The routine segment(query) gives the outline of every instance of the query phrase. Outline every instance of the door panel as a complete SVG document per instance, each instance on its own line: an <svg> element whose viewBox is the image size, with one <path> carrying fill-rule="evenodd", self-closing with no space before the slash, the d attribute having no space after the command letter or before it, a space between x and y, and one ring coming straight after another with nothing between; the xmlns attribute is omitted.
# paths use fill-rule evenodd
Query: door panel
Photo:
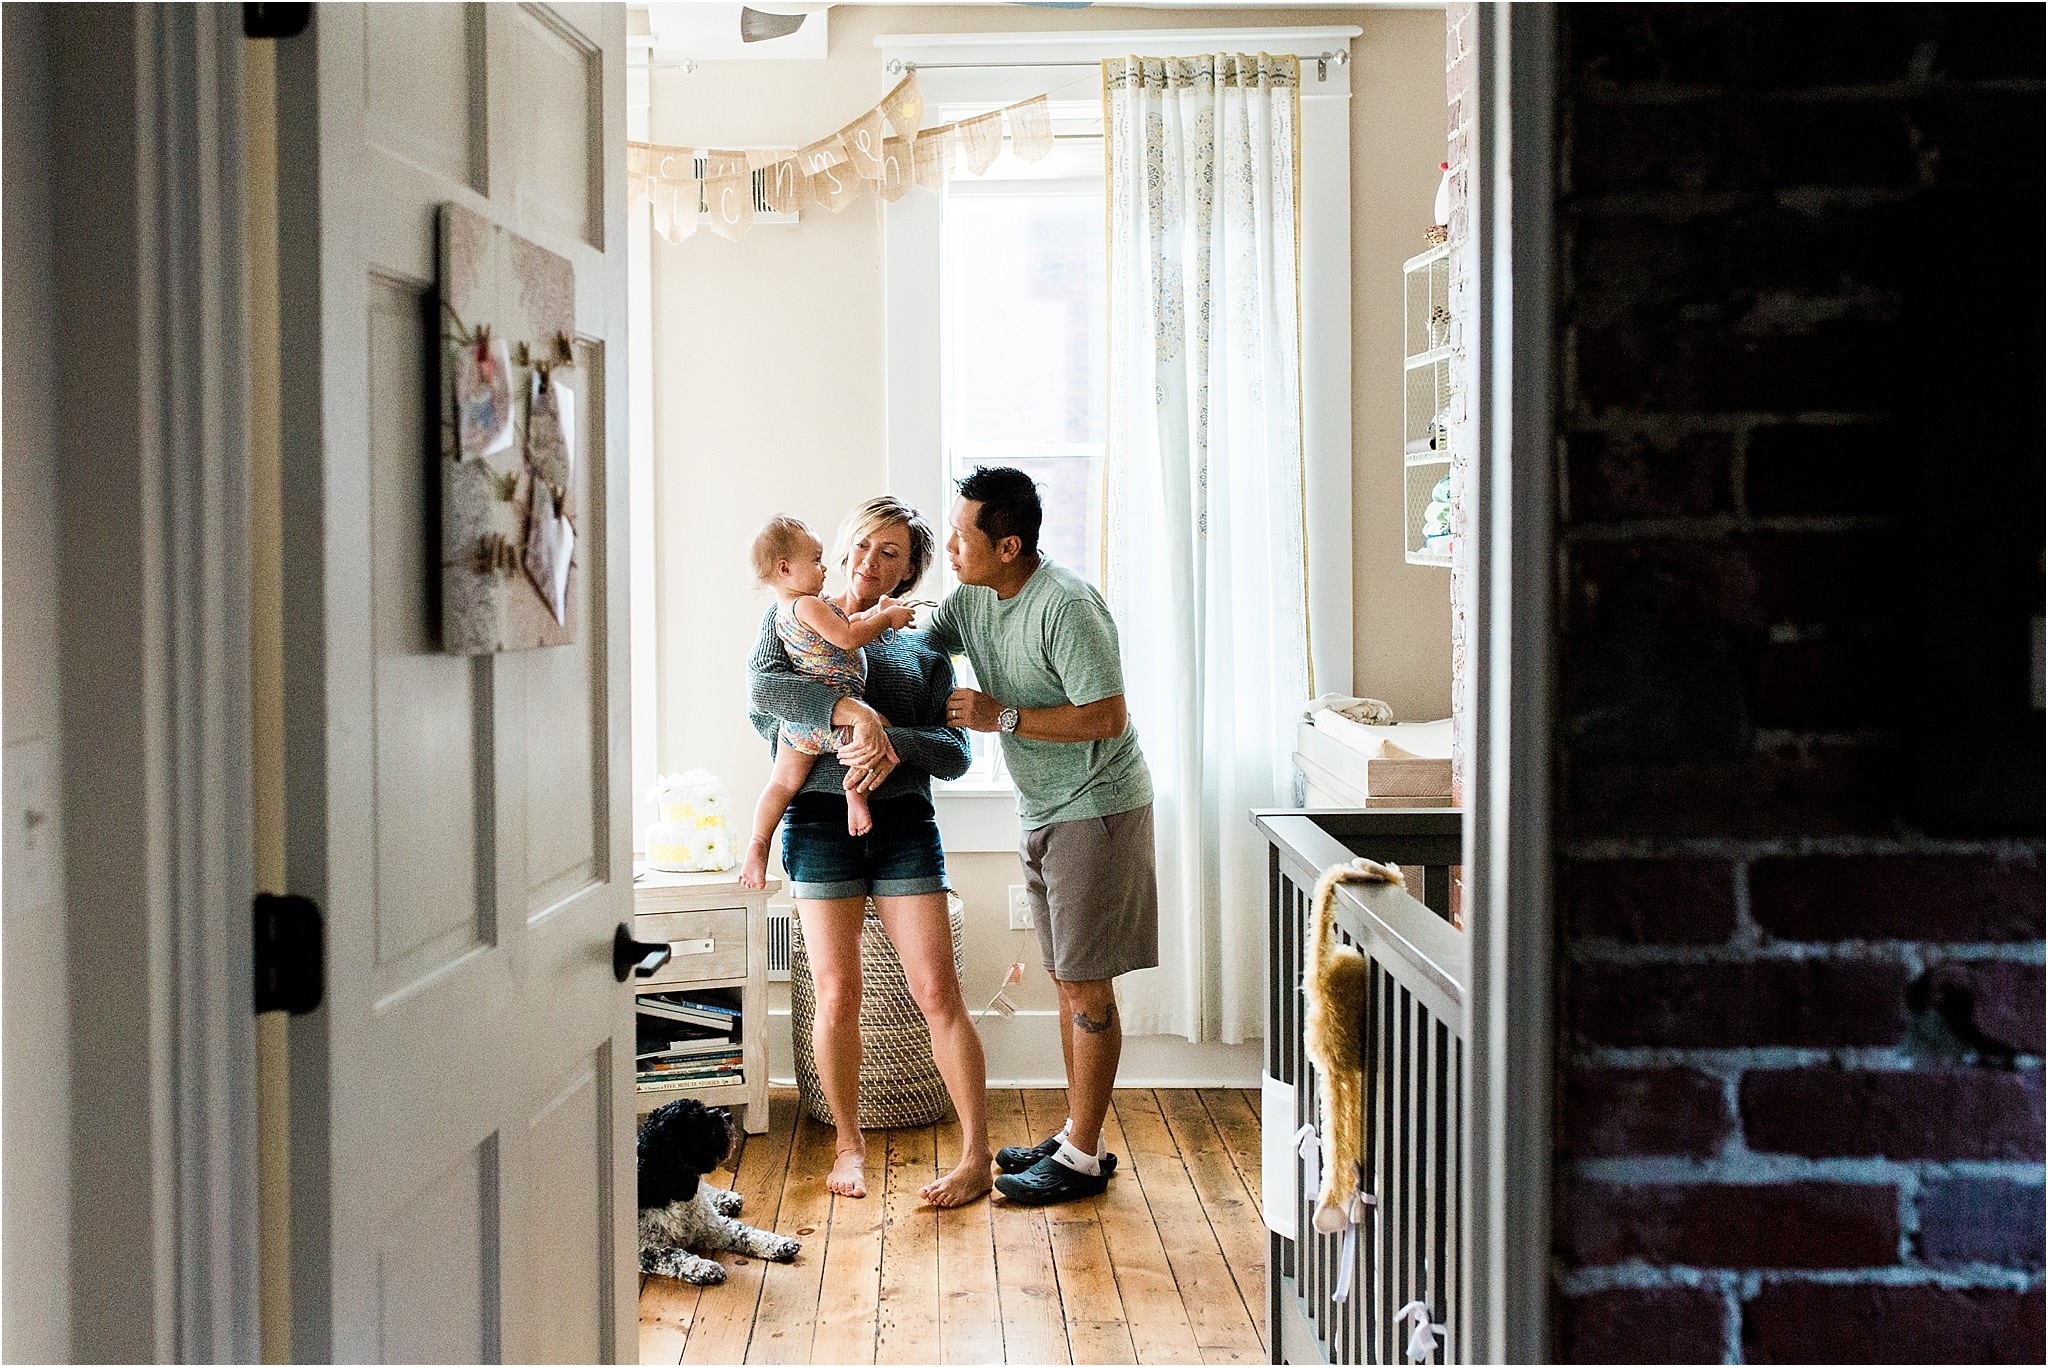
<svg viewBox="0 0 2048 1367"><path fill-rule="evenodd" d="M527 706L521 719L531 780L525 787L524 825L527 860L523 884L529 914L537 914L585 884L603 879L610 836L605 815L611 783L605 741L607 709L604 659L591 632L564 648L523 654L519 661ZM600 384L606 349L585 343L575 346L578 409L572 504L579 509L577 559L582 572L572 578L569 609L572 620L596 625L593 615L602 600L591 591L599 576L606 518L606 442Z"/></svg>
<svg viewBox="0 0 2048 1367"><path fill-rule="evenodd" d="M481 60L483 15L476 8L453 5L371 5L365 21L364 97L368 137L379 148L415 164L449 182L487 192L480 172L485 154L478 136L485 117L484 67Z"/></svg>
<svg viewBox="0 0 2048 1367"><path fill-rule="evenodd" d="M278 43L280 258L287 530L285 614L297 627L286 675L289 886L321 903L327 919L327 1000L293 1025L293 1356L303 1360L611 1360L635 1349L630 992L610 974L611 930L630 916L625 644L608 627L623 620L624 556L605 545L626 464L607 449L626 428L602 369L624 322L624 256L591 245L622 238L624 103L624 10L617 6L318 5L307 33ZM464 659L439 645L441 431L435 223L441 202L456 201L573 264L578 364L554 378L578 397L572 645Z"/></svg>
<svg viewBox="0 0 2048 1367"><path fill-rule="evenodd" d="M383 1231L378 1251L379 1342L384 1360L465 1363L492 1362L499 1339L495 1267L499 1250L491 1213L497 1208L496 1142L487 1140L403 1203Z"/></svg>
<svg viewBox="0 0 2048 1367"><path fill-rule="evenodd" d="M528 908L533 911L556 901L575 884L589 881L598 874L602 853L595 843L597 813L591 800L591 775L602 772L601 754L592 747L592 686L599 679L588 662L571 659L536 661L528 672L532 701L525 715L531 781L525 786ZM574 647L551 653L571 658Z"/></svg>
<svg viewBox="0 0 2048 1367"><path fill-rule="evenodd" d="M523 5L516 10L518 62L523 99L517 115L522 153L513 169L519 206L530 222L543 223L563 235L579 238L600 249L604 243L601 207L603 176L602 64L599 52L588 40L540 7Z"/></svg>
<svg viewBox="0 0 2048 1367"><path fill-rule="evenodd" d="M530 1261L522 1284L536 1292L550 1287L579 1286L586 1292L561 1303L521 1298L516 1287L513 1304L534 1320L529 1334L539 1360L550 1362L590 1362L598 1359L601 1343L601 1308L610 1260L605 1245L609 1231L590 1183L571 1179L587 1171L605 1132L607 1060L601 1056L582 1059L528 1125L527 1144L531 1166L538 1177L529 1189L528 1226L547 1235L529 1241Z"/></svg>
<svg viewBox="0 0 2048 1367"><path fill-rule="evenodd" d="M437 361L422 319L433 297L432 286L373 274L369 282L368 422L371 468L371 554L376 744L377 960L386 972L379 995L386 995L479 942L476 797L480 781L475 708L476 662L442 653L437 640L439 618L432 597L419 589L436 581L439 538L434 465L420 459L422 435L432 430L429 398L416 379Z"/></svg>

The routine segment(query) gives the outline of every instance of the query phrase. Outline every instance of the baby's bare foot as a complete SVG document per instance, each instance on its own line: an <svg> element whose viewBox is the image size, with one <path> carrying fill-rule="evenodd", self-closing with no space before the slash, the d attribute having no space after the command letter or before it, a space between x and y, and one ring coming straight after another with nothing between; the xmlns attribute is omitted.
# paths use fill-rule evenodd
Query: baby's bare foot
<svg viewBox="0 0 2048 1367"><path fill-rule="evenodd" d="M843 1149L837 1152L832 1170L826 1180L827 1190L836 1195L852 1198L863 1198L866 1194L864 1174L864 1151Z"/></svg>
<svg viewBox="0 0 2048 1367"><path fill-rule="evenodd" d="M958 1166L949 1174L920 1188L919 1196L934 1207L949 1208L967 1204L987 1194L992 1189L992 1178L990 1172L991 1156L985 1152L977 1157L964 1156Z"/></svg>
<svg viewBox="0 0 2048 1367"><path fill-rule="evenodd" d="M765 871L768 853L768 841L761 837L753 837L749 842L742 864L738 880L741 888L760 889L765 887Z"/></svg>
<svg viewBox="0 0 2048 1367"><path fill-rule="evenodd" d="M868 834L872 827L872 819L869 804L865 794L857 794L850 791L847 794L848 816L848 830L850 835L861 836Z"/></svg>

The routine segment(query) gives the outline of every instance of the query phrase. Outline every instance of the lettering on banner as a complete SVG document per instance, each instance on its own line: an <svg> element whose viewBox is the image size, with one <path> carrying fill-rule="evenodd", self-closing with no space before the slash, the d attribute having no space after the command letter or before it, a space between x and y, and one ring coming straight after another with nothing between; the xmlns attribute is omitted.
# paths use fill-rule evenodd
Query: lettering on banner
<svg viewBox="0 0 2048 1367"><path fill-rule="evenodd" d="M826 168L813 177L811 189L814 199L835 213L841 212L859 196L866 182L848 166L833 166Z"/></svg>
<svg viewBox="0 0 2048 1367"><path fill-rule="evenodd" d="M744 151L709 149L703 153L705 160L704 178L707 182L749 169L749 154Z"/></svg>
<svg viewBox="0 0 2048 1367"><path fill-rule="evenodd" d="M882 174L877 184L884 201L893 203L901 199L911 187L914 154L912 141L904 138L890 138L885 140L882 151Z"/></svg>
<svg viewBox="0 0 2048 1367"><path fill-rule="evenodd" d="M839 135L835 134L798 150L795 157L801 170L808 175L814 175L830 167L846 163L848 157Z"/></svg>
<svg viewBox="0 0 2048 1367"><path fill-rule="evenodd" d="M872 184L887 202L897 202L914 186L936 191L962 167L977 175L985 173L1003 150L1006 130L1011 148L1023 161L1038 161L1055 145L1048 97L1040 96L957 122L922 129L925 103L914 72L907 73L877 104L833 134L796 149L697 149L640 143L628 144L628 203L649 202L653 226L667 241L678 242L692 234L702 216L721 237L738 238L750 229L758 212L797 213L815 202L840 213Z"/></svg>
<svg viewBox="0 0 2048 1367"><path fill-rule="evenodd" d="M754 211L751 173L742 168L737 174L707 180L705 184L709 221L712 231L725 238L737 240L753 227Z"/></svg>
<svg viewBox="0 0 2048 1367"><path fill-rule="evenodd" d="M777 213L799 213L810 201L810 178L800 170L794 158L784 158L762 169L760 173L762 200L767 208Z"/></svg>
<svg viewBox="0 0 2048 1367"><path fill-rule="evenodd" d="M838 135L846 150L855 171L864 179L878 180L882 177L881 152L884 139L882 110L877 107L841 129Z"/></svg>

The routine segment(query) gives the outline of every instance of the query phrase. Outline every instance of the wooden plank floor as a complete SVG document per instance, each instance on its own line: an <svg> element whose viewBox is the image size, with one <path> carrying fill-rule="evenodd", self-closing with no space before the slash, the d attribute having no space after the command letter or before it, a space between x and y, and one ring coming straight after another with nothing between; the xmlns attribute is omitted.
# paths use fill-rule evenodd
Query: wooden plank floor
<svg viewBox="0 0 2048 1367"><path fill-rule="evenodd" d="M1264 1363L1264 1231L1259 1203L1257 1090L1118 1090L1104 1136L1121 1165L1103 1197L1049 1208L1018 1207L998 1198L943 1212L919 1202L916 1188L950 1166L960 1144L956 1123L871 1134L865 1200L834 1199L822 1186L833 1148L831 1131L800 1115L794 1090L772 1092L768 1132L747 1138L736 1167L710 1179L746 1195L743 1219L804 1240L803 1252L787 1266L720 1253L729 1280L702 1290L661 1276L642 1278L640 1360L644 1363ZM988 1099L993 1144L1032 1143L1058 1127L1065 1114L1064 1092L998 1090Z"/></svg>

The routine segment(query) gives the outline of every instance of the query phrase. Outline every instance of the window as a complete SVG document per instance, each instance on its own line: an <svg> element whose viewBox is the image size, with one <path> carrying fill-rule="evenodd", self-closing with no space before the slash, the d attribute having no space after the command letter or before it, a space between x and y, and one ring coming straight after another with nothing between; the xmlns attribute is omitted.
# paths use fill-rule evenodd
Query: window
<svg viewBox="0 0 2048 1367"><path fill-rule="evenodd" d="M949 484L981 465L1009 465L1024 470L1039 482L1046 512L1040 549L1099 583L1101 474L1105 437L1107 355L1103 204L1100 172L1093 177L1050 181L988 181L950 186L942 212L941 301L942 419Z"/></svg>
<svg viewBox="0 0 2048 1367"><path fill-rule="evenodd" d="M1101 139L1092 129L1061 135L1053 153L1035 166L1005 155L984 177L959 176L947 184L939 211L939 402L946 517L953 483L980 465L1009 465L1028 472L1040 485L1045 517L1040 536L1040 551L1095 582L1100 582L1102 465L1106 441L1107 369L1106 253ZM977 732L972 738L975 759L964 783L1003 785L1007 782L997 738ZM937 566L943 593L956 585L944 560ZM963 684L974 687L971 666L957 661Z"/></svg>
<svg viewBox="0 0 2048 1367"><path fill-rule="evenodd" d="M884 214L886 487L943 522L952 502L952 480L977 463L1010 463L1033 473L1046 494L1045 549L1056 559L1101 582L1099 506L1107 398L1107 357L1101 60L1136 52L1167 56L1230 50L1296 53L1304 58L1301 120L1302 384L1310 543L1334 548L1351 545L1351 281L1350 74L1344 63L1317 59L1360 35L1356 27L1019 33L882 34L875 38L889 80L916 67L929 127L1046 94L1057 140L1052 155L1032 166L1004 151L983 176L956 173L941 196L917 189L887 206ZM968 781L940 787L940 826L949 851L1015 849L1015 822L1005 792L990 738L980 737ZM1351 680L1351 554L1312 556L1309 573L1317 684L1344 691ZM953 588L943 559L924 587L929 595Z"/></svg>

